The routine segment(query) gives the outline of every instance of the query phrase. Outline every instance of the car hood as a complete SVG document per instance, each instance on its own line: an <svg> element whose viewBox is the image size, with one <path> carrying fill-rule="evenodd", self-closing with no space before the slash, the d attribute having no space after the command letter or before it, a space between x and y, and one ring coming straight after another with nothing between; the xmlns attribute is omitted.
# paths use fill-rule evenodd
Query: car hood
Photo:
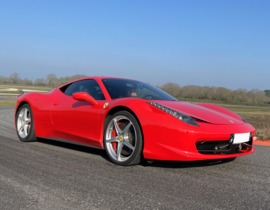
<svg viewBox="0 0 270 210"><path fill-rule="evenodd" d="M174 101L156 101L154 102L162 105L179 112L183 114L188 115L196 119L207 122L207 123L225 125L237 124L241 124L246 123L239 117L240 118L235 117L238 115L232 113L232 115L227 114L230 112L223 112L219 111L199 105L200 104L194 104L186 102Z"/></svg>

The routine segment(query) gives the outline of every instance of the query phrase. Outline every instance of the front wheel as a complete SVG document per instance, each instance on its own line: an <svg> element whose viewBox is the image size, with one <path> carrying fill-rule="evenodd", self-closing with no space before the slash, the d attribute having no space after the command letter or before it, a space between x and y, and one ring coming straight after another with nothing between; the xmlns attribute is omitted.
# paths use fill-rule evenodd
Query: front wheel
<svg viewBox="0 0 270 210"><path fill-rule="evenodd" d="M105 125L104 134L104 146L108 156L112 162L116 164L125 166L130 165L134 165L139 164L142 156L142 149L143 145L142 134L141 129L138 122L134 116L130 112L124 111L120 111L107 118Z"/></svg>
<svg viewBox="0 0 270 210"><path fill-rule="evenodd" d="M16 115L16 128L17 134L20 140L21 141L26 142L35 141L36 139L34 129L34 121L32 112L31 108L29 104L24 104L17 110Z"/></svg>

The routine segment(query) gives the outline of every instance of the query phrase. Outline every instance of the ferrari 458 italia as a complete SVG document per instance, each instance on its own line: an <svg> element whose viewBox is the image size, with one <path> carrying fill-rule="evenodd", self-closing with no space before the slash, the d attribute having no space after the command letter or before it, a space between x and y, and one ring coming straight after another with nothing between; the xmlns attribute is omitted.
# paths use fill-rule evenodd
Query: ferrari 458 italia
<svg viewBox="0 0 270 210"><path fill-rule="evenodd" d="M54 89L48 93L32 93L24 94L18 97L15 114L15 126L19 139L24 142L34 141L39 138L72 142L97 148L104 149L112 162L119 165L130 165L139 164L142 159L154 160L194 161L199 160L229 159L250 154L254 151L253 141L255 132L255 128L239 116L229 110L217 105L205 103L191 103L179 101L167 93L157 88L138 81L127 79L108 77L87 77L66 84Z"/></svg>

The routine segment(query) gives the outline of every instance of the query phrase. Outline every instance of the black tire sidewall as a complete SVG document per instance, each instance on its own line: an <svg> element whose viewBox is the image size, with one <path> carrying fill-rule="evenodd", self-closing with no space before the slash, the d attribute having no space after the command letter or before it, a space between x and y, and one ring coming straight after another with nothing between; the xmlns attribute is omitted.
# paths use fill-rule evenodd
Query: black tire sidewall
<svg viewBox="0 0 270 210"><path fill-rule="evenodd" d="M114 114L108 117L106 120L104 128L104 142L103 140L104 147L109 158L112 162L118 165L127 166L139 164L141 160L142 156L143 141L142 132L139 124L137 119L134 116L134 115L127 111L119 111ZM112 119L120 115L122 115L128 118L133 124L136 131L137 137L136 142L136 146L134 151L132 155L128 160L121 162L117 161L111 157L108 151L106 144L106 131L108 126Z"/></svg>

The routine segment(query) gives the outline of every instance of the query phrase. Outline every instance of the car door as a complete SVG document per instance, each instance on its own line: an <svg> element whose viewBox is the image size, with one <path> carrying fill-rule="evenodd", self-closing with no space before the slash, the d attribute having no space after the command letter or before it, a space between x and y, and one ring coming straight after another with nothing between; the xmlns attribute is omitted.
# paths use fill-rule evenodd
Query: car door
<svg viewBox="0 0 270 210"><path fill-rule="evenodd" d="M51 113L54 130L60 138L76 141L94 146L99 146L100 137L101 133L100 116L102 106L98 104L95 105L85 101L79 101L74 99L71 95L77 92L87 92L100 103L105 99L103 94L97 82L94 80L87 79L89 80L81 80L70 84L61 88L59 92L59 97L55 98L52 106Z"/></svg>

